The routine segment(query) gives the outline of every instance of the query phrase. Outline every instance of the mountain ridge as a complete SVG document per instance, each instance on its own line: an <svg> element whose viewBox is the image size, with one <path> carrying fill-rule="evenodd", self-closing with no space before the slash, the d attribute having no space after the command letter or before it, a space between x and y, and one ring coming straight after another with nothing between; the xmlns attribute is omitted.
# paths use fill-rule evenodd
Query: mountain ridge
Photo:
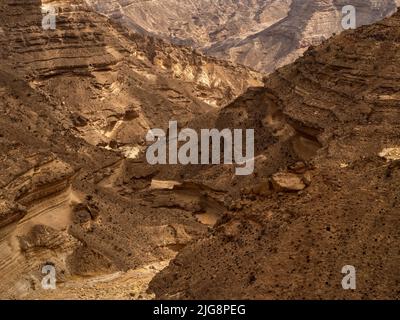
<svg viewBox="0 0 400 320"><path fill-rule="evenodd" d="M300 0L287 0L283 1L267 0L252 1L244 0L234 2L227 0L216 3L208 0L203 0L195 3L191 1L114 1L105 4L101 1L95 0L90 2L95 9L112 17L138 32L147 33L166 39L175 43L188 45L198 49L207 54L233 61L249 66L261 72L269 73L284 65L295 61L311 45L315 45L337 33L342 32L342 8L347 5L354 5L357 12L357 26L373 23L393 13L400 4L399 0L375 0L346 2L341 0L314 0L305 2Z"/></svg>

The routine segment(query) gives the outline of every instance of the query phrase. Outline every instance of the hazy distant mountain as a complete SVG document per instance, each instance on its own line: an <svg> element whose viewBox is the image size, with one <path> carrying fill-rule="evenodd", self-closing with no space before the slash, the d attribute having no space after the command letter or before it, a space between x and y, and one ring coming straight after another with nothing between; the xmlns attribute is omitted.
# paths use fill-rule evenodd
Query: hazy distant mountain
<svg viewBox="0 0 400 320"><path fill-rule="evenodd" d="M88 0L97 10L123 22L138 32L148 33L171 40L175 43L189 45L215 56L232 60L252 67L260 71L270 72L278 67L291 62L301 55L310 44L317 44L334 33L344 31L341 25L343 5L354 5L357 10L357 25L370 24L393 13L399 0L250 0L223 0L219 1L209 0L156 0L152 1L130 0L114 0L110 1L96 0Z"/></svg>

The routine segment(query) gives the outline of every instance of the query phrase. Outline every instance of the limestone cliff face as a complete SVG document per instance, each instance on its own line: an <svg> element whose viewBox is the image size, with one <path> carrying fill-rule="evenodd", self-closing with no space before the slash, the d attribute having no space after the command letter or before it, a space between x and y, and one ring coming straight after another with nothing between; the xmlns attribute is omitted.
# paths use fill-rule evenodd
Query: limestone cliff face
<svg viewBox="0 0 400 320"><path fill-rule="evenodd" d="M298 0L265 0L251 1L247 0L235 1L213 1L209 0L193 1L185 0L181 1L169 0L150 1L120 0L108 1L88 0L96 9L124 23L132 29L142 33L154 35L178 43L186 44L199 49L206 53L247 65L264 72L270 72L281 66L294 61L311 45L319 44L322 40L330 37L334 33L339 33L343 31L341 24L343 6L351 4L357 8L357 26L369 24L381 19L393 13L399 0L369 0L365 1L315 0L308 1Z"/></svg>

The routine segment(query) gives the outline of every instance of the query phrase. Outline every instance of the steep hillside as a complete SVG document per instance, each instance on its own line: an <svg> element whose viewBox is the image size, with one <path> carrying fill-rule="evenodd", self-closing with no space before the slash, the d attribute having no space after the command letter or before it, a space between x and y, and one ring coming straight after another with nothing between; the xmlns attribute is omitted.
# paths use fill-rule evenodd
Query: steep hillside
<svg viewBox="0 0 400 320"><path fill-rule="evenodd" d="M209 127L252 128L256 130L256 169L253 176L244 178L235 177L229 168L204 168L192 177L214 187L225 186L226 213L209 235L185 248L151 283L150 290L155 291L158 298L182 299L400 299L400 219L399 215L400 147L400 97L398 93L400 82L400 12L391 17L375 24L341 34L306 52L304 57L272 74L265 82L265 88L250 90L224 109L197 121L213 120ZM357 273L357 290L342 290L342 268L347 265L355 266Z"/></svg>
<svg viewBox="0 0 400 320"><path fill-rule="evenodd" d="M163 189L151 188L152 181L157 175L157 170L135 159L144 147L144 137L150 127L165 127L170 118L188 119L226 104L250 86L261 84L259 75L244 67L209 58L187 49L133 33L92 11L80 1L46 1L46 5L57 7L56 29L43 30L42 24L44 4L38 0L5 0L0 3L0 53L1 59L0 74L0 294L2 298L119 298L129 299L149 297L144 292L151 277L171 259L188 241L206 232L208 227L196 218L197 207L190 197L169 200ZM48 264L56 266L58 286L57 293L41 290L41 267Z"/></svg>
<svg viewBox="0 0 400 320"><path fill-rule="evenodd" d="M221 1L201 0L196 2L185 0L181 1L171 0L162 1L120 0L106 2L99 0L89 0L88 2L93 4L95 9L123 22L138 32L148 33L171 40L177 43L181 43L195 47L203 48L215 43L234 37L241 38L246 34L256 33L272 25L287 15L291 0L277 1L277 0L235 1L225 0Z"/></svg>
<svg viewBox="0 0 400 320"><path fill-rule="evenodd" d="M254 1L244 0L237 1L225 0L221 1L203 0L198 1L180 0L154 0L150 1L132 0L114 0L105 2L100 0L87 0L95 9L123 23L133 30L146 34L151 34L181 44L189 45L209 54L244 64L252 67L260 71L269 73L279 67L292 62L301 55L311 45L316 45L333 34L342 32L342 8L347 5L354 5L357 11L357 25L370 24L392 14L400 3L398 0L356 0L352 1L332 0L313 0L309 1L297 0L258 0Z"/></svg>
<svg viewBox="0 0 400 320"><path fill-rule="evenodd" d="M56 29L44 31L40 28L42 19L41 1L14 2L7 1L2 4L2 13L5 17L3 25L3 44L7 43L2 50L8 58L2 64L28 80L31 86L45 93L53 103L68 107L84 138L94 144L107 142L112 138L118 138L122 143L135 142L136 136L150 127L165 124L167 120L175 117L188 118L214 107L223 106L250 86L259 85L259 75L243 67L237 66L199 55L188 49L174 46L152 38L139 36L111 23L104 17L90 11L79 1L69 1L63 2L49 1L45 2L57 8L58 12ZM124 122L124 115L132 115L131 123ZM130 128L135 126L142 128L135 133ZM19 19L23 14L27 19Z"/></svg>

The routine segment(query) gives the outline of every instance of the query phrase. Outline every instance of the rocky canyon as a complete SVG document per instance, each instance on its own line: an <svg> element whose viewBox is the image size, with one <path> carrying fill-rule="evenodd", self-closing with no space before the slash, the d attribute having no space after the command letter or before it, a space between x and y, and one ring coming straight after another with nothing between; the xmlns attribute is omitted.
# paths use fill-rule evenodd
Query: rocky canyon
<svg viewBox="0 0 400 320"><path fill-rule="evenodd" d="M244 0L198 1L2 0L0 12L0 299L264 299L400 299L400 237L399 200L400 162L400 13L394 0L352 1L357 13L357 29L343 30L341 23L344 0ZM156 127L167 131L171 120L197 134L204 130L254 130L254 172L245 176L236 175L234 164L150 164L145 154L149 147L148 132ZM357 290L343 290L341 269L348 264L357 268ZM55 289L47 290L43 283L44 268L54 269ZM45 29L43 22L51 7L55 9L55 25ZM226 151L226 144L217 153Z"/></svg>

